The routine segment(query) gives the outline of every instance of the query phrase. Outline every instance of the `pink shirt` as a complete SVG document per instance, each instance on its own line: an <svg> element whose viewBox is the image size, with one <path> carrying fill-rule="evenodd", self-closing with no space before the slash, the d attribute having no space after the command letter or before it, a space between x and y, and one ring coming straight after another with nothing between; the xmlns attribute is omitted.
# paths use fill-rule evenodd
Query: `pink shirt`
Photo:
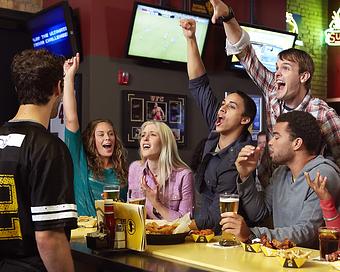
<svg viewBox="0 0 340 272"><path fill-rule="evenodd" d="M169 178L166 182L164 192L161 188L159 197L162 204L168 209L170 220L182 217L185 214L189 212L193 212L194 191L193 186L193 176L190 169L185 168L183 169L173 170ZM146 175L146 181L149 187L153 189L156 188L148 169L147 162L143 164L139 161L135 161L129 166L128 185L129 189L127 199L135 199L143 196L140 187L140 183L144 172ZM150 202L146 199L145 207L146 205L147 218L154 219L161 219L154 214L153 207Z"/></svg>

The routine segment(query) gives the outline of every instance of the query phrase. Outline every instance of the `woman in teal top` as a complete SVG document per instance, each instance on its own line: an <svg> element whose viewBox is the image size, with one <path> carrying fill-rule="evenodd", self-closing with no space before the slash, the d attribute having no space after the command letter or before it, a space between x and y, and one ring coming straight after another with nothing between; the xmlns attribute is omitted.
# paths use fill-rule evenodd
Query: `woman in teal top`
<svg viewBox="0 0 340 272"><path fill-rule="evenodd" d="M88 215L95 216L95 199L102 199L103 186L106 184L115 184L120 185L120 195L122 200L126 202L127 190L127 168L125 155L125 151L111 121L106 119L98 119L89 123L82 136L79 127L79 123L77 114L76 101L74 93L74 76L79 66L79 55L73 58L68 60L64 66L65 77L64 78L64 87L63 102L65 121L65 141L70 151L73 160L74 168L74 185L77 208L79 215Z"/></svg>

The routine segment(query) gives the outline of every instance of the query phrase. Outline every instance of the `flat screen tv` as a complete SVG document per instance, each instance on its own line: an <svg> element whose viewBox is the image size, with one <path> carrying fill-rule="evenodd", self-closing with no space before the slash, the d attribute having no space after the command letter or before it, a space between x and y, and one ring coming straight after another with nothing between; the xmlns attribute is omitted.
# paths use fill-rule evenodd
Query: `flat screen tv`
<svg viewBox="0 0 340 272"><path fill-rule="evenodd" d="M141 60L162 63L187 63L187 47L185 39L183 35L182 29L179 25L179 20L183 18L191 18L196 20L196 36L200 53L202 56L208 30L209 22L209 18L201 15L196 15L188 13L142 3L136 2L134 7L127 47L127 56Z"/></svg>
<svg viewBox="0 0 340 272"><path fill-rule="evenodd" d="M26 25L31 34L33 49L39 49L44 48L57 55L62 55L68 58L75 55L80 49L78 40L75 31L75 25L71 7L69 6L67 2L61 2L35 14L32 18L28 20Z"/></svg>
<svg viewBox="0 0 340 272"><path fill-rule="evenodd" d="M246 30L249 34L251 43L252 44L258 58L263 63L266 68L275 73L276 68L277 54L283 50L294 47L295 42L297 35L294 33L283 31L266 28L253 25L241 24L241 27ZM231 68L244 69L238 60L236 56L232 56L231 61Z"/></svg>

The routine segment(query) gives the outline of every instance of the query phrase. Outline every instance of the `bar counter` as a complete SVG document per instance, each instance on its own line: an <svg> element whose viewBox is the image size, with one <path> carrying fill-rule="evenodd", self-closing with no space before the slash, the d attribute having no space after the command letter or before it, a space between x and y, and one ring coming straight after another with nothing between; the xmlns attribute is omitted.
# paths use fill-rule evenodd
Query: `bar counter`
<svg viewBox="0 0 340 272"><path fill-rule="evenodd" d="M86 247L85 242L71 242L72 253L76 267L76 271L151 271L155 272L176 271L188 271L192 272L209 271L240 271L244 272L251 271L259 271L263 272L282 271L296 272L305 271L309 272L337 271L328 264L320 264L312 261L308 261L300 268L286 268L282 267L276 257L266 257L261 253L255 253L245 252L242 247L226 248L219 248L209 247L204 243L194 243L188 236L185 243L176 245L148 245L146 252L141 253L133 251L124 251L108 254L104 256L96 254ZM319 250L313 250L310 259L319 255Z"/></svg>

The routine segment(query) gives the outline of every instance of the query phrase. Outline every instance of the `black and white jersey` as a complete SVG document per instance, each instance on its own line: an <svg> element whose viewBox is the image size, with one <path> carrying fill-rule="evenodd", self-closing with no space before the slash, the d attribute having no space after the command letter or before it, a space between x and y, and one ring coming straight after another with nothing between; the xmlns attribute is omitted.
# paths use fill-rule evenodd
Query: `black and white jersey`
<svg viewBox="0 0 340 272"><path fill-rule="evenodd" d="M0 256L15 257L39 256L35 239L35 231L50 230L57 228L73 229L77 227L77 212L74 198L73 181L73 167L71 157L65 144L58 138L49 133L42 125L32 122L23 121L19 122L9 122L0 128Z"/></svg>

